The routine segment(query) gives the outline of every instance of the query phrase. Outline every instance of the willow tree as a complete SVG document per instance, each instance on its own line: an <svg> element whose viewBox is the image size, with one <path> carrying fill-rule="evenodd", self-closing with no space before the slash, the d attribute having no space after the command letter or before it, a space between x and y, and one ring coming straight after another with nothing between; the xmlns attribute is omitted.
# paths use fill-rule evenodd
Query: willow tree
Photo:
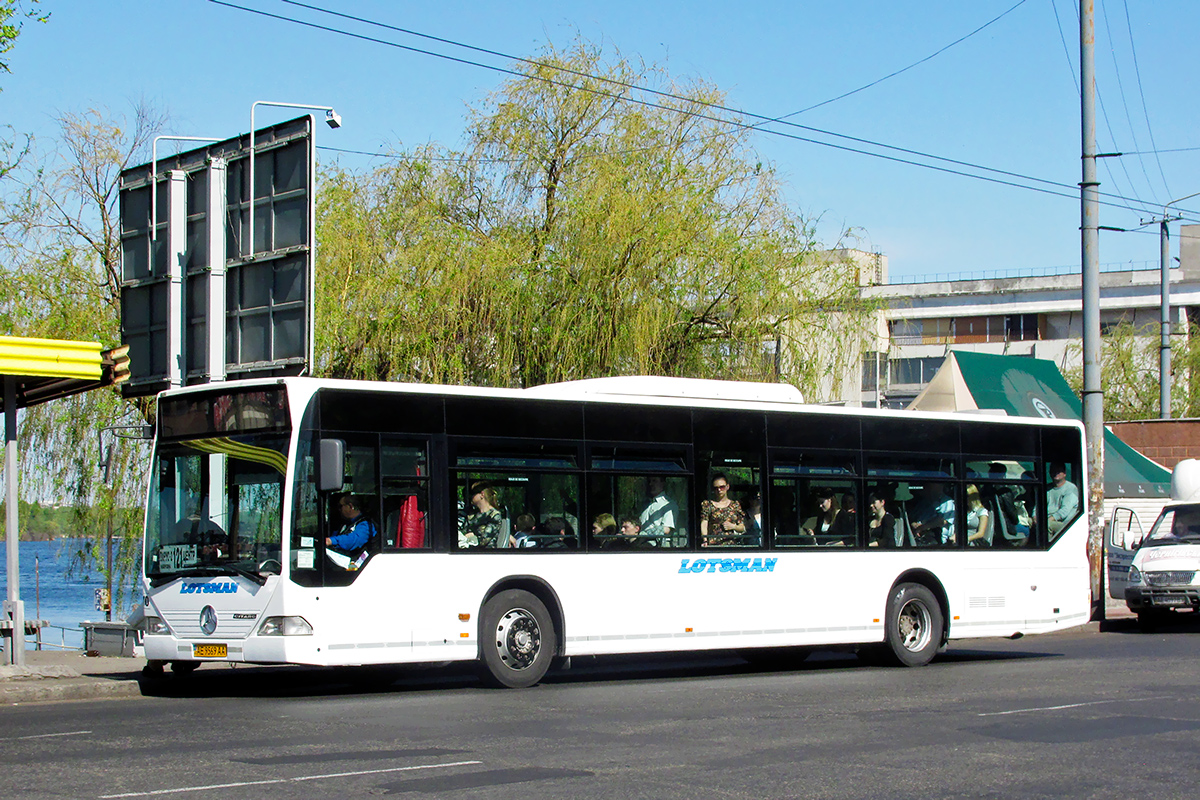
<svg viewBox="0 0 1200 800"><path fill-rule="evenodd" d="M1161 411L1161 328L1157 322L1137 326L1124 320L1108 329L1101 338L1101 369L1105 419L1113 421L1127 421L1159 418ZM1194 418L1200 416L1200 326L1189 324L1184 335L1179 330L1171 338L1171 417L1176 418ZM1063 371L1072 388L1079 392L1082 385L1082 367ZM1077 363L1082 361L1082 348L1076 345L1069 352L1069 357Z"/></svg>
<svg viewBox="0 0 1200 800"><path fill-rule="evenodd" d="M129 121L98 110L62 115L54 148L32 154L0 183L0 325L5 333L23 336L99 341L106 346L119 345L119 234L116 199L121 171L148 153L149 144L163 120L145 105L136 107ZM111 530L115 541L112 581L118 592L114 607L122 601L119 591L136 571L148 449L145 444L99 437L102 427L143 423L150 413L147 402L126 402L115 389L101 389L28 409L21 423L22 493L73 505L76 533L82 540L74 555L86 567L107 573L106 541ZM112 456L106 477L98 465L110 443Z"/></svg>
<svg viewBox="0 0 1200 800"><path fill-rule="evenodd" d="M810 390L846 361L868 316L851 265L818 256L811 225L786 204L780 179L751 146L754 134L719 109L724 95L704 82L676 82L661 68L634 63L581 42L564 51L550 47L469 114L465 148L455 151L431 146L397 154L393 163L365 174L338 169L326 176L318 207L318 360L321 373L338 376L524 387L552 381L621 374L790 380ZM651 86L669 96L644 94L634 86Z"/></svg>

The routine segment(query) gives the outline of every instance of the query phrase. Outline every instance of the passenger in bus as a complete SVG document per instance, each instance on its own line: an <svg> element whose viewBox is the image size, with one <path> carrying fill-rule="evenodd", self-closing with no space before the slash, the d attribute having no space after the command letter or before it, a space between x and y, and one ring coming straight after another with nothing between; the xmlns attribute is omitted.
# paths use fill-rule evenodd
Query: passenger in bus
<svg viewBox="0 0 1200 800"><path fill-rule="evenodd" d="M1079 488L1067 479L1065 464L1059 462L1051 463L1050 472L1053 483L1046 493L1046 504L1047 526L1050 533L1058 533L1064 526L1068 522L1076 517L1080 504Z"/></svg>
<svg viewBox="0 0 1200 800"><path fill-rule="evenodd" d="M746 526L744 544L751 547L762 546L762 510L763 504L761 494L756 492L751 498L748 503L746 519Z"/></svg>
<svg viewBox="0 0 1200 800"><path fill-rule="evenodd" d="M786 489L776 486L771 489L770 519L776 544L787 546L794 546L798 544L799 534L795 501L793 493Z"/></svg>
<svg viewBox="0 0 1200 800"><path fill-rule="evenodd" d="M362 551L370 540L376 535L375 527L363 513L363 502L361 498L352 494L344 494L340 500L339 505L341 515L346 521L339 533L326 538L326 545L343 554L352 556Z"/></svg>
<svg viewBox="0 0 1200 800"><path fill-rule="evenodd" d="M470 486L470 503L476 510L466 521L463 535L460 539L460 545L470 548L481 547L492 547L501 531L502 516L497 507L498 503L493 486L486 482L476 482Z"/></svg>
<svg viewBox="0 0 1200 800"><path fill-rule="evenodd" d="M896 547L895 530L896 519L887 509L887 498L882 492L869 492L868 497L869 507L871 511L871 516L868 526L868 546L889 549Z"/></svg>
<svg viewBox="0 0 1200 800"><path fill-rule="evenodd" d="M701 545L707 547L734 544L739 543L740 537L732 535L745 533L746 529L745 514L739 502L729 497L729 482L723 473L714 473L712 480L712 490L715 499L702 501L700 519ZM719 534L731 534L725 537Z"/></svg>
<svg viewBox="0 0 1200 800"><path fill-rule="evenodd" d="M642 537L652 537L651 542L657 546L668 547L672 546L670 536L677 527L678 509L674 501L665 494L665 480L657 475L648 479L649 502L639 515L639 523Z"/></svg>
<svg viewBox="0 0 1200 800"><path fill-rule="evenodd" d="M1010 483L993 483L980 488L981 500L986 508L995 509L999 518L994 522L1008 532L1010 539L1028 535L1028 525L1024 524L1024 531L1019 530L1022 525L1018 509L1019 493L1018 487ZM1007 469L1003 463L994 462L989 465L988 477L993 480L1002 481L1007 479Z"/></svg>
<svg viewBox="0 0 1200 800"><path fill-rule="evenodd" d="M851 545L854 539L853 523L847 525L848 519L844 516L837 500L835 491L829 487L818 487L814 492L818 510L816 516L806 520L803 530L803 534L814 538L817 544L826 545L843 545L848 538Z"/></svg>
<svg viewBox="0 0 1200 800"><path fill-rule="evenodd" d="M922 487L916 501L911 515L913 533L918 545L925 546L935 546L955 543L955 504L953 499L946 494L944 484L939 481L929 481Z"/></svg>
<svg viewBox="0 0 1200 800"><path fill-rule="evenodd" d="M536 542L530 538L534 531L536 526L536 519L532 514L525 513L517 516L515 522L515 533L509 547L536 547Z"/></svg>
<svg viewBox="0 0 1200 800"><path fill-rule="evenodd" d="M603 513L594 518L592 529L593 535L597 537L611 537L619 535L616 521L612 514L607 513Z"/></svg>
<svg viewBox="0 0 1200 800"><path fill-rule="evenodd" d="M565 518L560 516L555 516L549 518L542 523L536 535L540 543L540 547L548 549L575 549L578 545L575 531Z"/></svg>
<svg viewBox="0 0 1200 800"><path fill-rule="evenodd" d="M856 499L852 491L844 492L841 498L841 511L836 522L838 530L834 534L841 537L830 543L835 546L844 546L853 547L857 542L857 533L858 529Z"/></svg>
<svg viewBox="0 0 1200 800"><path fill-rule="evenodd" d="M988 509L983 504L979 489L973 484L968 484L966 490L967 516L966 514L967 545L972 548L992 545L993 530Z"/></svg>
<svg viewBox="0 0 1200 800"><path fill-rule="evenodd" d="M628 516L622 518L618 534L602 541L600 545L601 549L622 550L636 549L644 545L639 542L640 532L640 526L636 516ZM601 515L602 518L611 515Z"/></svg>

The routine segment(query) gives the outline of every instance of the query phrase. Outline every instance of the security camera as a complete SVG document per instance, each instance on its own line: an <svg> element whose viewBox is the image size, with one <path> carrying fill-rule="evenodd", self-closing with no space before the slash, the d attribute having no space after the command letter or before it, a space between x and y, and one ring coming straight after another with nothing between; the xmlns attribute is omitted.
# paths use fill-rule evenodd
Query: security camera
<svg viewBox="0 0 1200 800"><path fill-rule="evenodd" d="M341 116L331 109L326 111L326 122L330 127L335 129L341 127L342 121Z"/></svg>

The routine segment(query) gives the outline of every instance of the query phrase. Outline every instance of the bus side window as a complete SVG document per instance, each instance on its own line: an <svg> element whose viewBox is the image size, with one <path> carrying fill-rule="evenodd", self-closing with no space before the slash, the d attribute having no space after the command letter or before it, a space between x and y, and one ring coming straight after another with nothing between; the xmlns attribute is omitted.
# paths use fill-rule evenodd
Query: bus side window
<svg viewBox="0 0 1200 800"><path fill-rule="evenodd" d="M620 446L596 446L590 454L591 473L588 480L588 520L589 548L595 550L640 550L647 551L687 547L691 496L687 474L688 460L685 452L675 448L646 449Z"/></svg>
<svg viewBox="0 0 1200 800"><path fill-rule="evenodd" d="M383 496L382 501L382 546L388 549L428 549L432 546L427 534L429 471L427 448L424 442L409 442L385 439L381 451Z"/></svg>

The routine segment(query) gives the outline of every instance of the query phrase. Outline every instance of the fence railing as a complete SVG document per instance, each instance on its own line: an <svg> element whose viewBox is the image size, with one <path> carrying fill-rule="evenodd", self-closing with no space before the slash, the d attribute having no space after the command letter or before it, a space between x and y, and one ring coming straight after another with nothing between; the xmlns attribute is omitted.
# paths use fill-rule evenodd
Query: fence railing
<svg viewBox="0 0 1200 800"><path fill-rule="evenodd" d="M1029 277L1047 277L1082 274L1080 264L1051 267L1016 268L974 271L948 272L898 276L889 275L888 285L918 284L925 283ZM1107 263L1099 265L1099 271L1103 273L1130 272L1161 269L1158 261L1132 261Z"/></svg>
<svg viewBox="0 0 1200 800"><path fill-rule="evenodd" d="M26 649L32 647L37 650L47 649L70 650L77 650L82 651L84 643L83 630L78 628L67 628L63 626L48 625L41 627L34 636L26 638ZM68 633L73 641L68 644ZM49 631L50 635L45 634Z"/></svg>

